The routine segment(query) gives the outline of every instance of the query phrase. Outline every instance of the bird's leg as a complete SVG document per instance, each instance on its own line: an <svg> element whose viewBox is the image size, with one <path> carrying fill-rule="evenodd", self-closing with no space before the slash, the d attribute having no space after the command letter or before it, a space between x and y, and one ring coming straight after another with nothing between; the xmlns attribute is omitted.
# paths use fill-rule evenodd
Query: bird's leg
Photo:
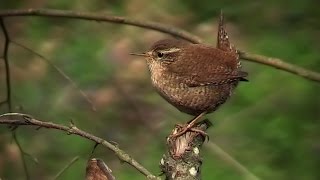
<svg viewBox="0 0 320 180"><path fill-rule="evenodd" d="M199 120L208 112L205 111L203 112L194 118L189 122L188 123L183 125L177 124L180 128L180 131L177 132L171 135L170 138L174 138L178 137L182 135L188 131L192 131L197 132L201 134L206 137L208 136L206 132L200 130L195 128L194 127Z"/></svg>

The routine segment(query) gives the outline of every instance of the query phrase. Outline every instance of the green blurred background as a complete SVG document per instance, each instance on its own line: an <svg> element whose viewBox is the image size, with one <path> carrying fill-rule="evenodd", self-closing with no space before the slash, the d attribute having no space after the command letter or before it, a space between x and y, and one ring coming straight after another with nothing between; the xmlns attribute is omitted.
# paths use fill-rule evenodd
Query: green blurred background
<svg viewBox="0 0 320 180"><path fill-rule="evenodd" d="M169 36L155 31L124 25L71 19L36 17L15 17L5 19L9 33L13 40L22 44L43 55L69 75L90 97L97 109L97 113L93 111L78 91L53 68L40 58L20 47L11 44L9 55L11 71L14 111L28 113L41 120L67 124L72 120L78 127L108 140L117 142L119 146L156 174L160 173L158 165L165 150L165 137L169 134L175 123L188 121L191 117L180 112L163 100L151 87L146 63L139 58L128 56L129 52L143 52L155 41ZM216 112L207 116L213 123L213 127L208 131L211 143L214 142L260 179L302 179L313 180L320 179L320 105L319 84L279 70L259 64L244 62L244 69L249 72L249 83L242 83L237 89L233 97ZM1 0L0 5L1 9L17 8L48 8L103 13L159 22L175 26L188 31L205 39L206 43L215 44L217 21L220 9L224 11L227 22L227 30L233 43L239 49L268 56L282 58L291 63L320 72L320 14L318 0L295 0L243 1L221 0L217 1L205 0L201 1L139 0L75 0L71 1L59 0L25 0L7 1ZM80 160L64 173L60 179L84 179L85 167L94 143L79 137L67 135L59 131L26 127L19 127L16 132L24 151L39 159L39 164L34 163L30 157L25 156L32 179L48 179L54 176L75 156L80 156ZM25 178L18 148L13 142L9 129L5 126L0 126L0 179L21 179ZM206 146L203 150L204 163L202 171L203 179L248 179L246 174L241 172L216 153L216 150ZM142 175L131 167L120 162L111 151L98 146L93 157L102 158L113 171L117 179L145 179ZM4 62L0 60L0 98L5 99ZM0 113L8 112L6 106L0 106ZM4 40L1 32L0 41Z"/></svg>

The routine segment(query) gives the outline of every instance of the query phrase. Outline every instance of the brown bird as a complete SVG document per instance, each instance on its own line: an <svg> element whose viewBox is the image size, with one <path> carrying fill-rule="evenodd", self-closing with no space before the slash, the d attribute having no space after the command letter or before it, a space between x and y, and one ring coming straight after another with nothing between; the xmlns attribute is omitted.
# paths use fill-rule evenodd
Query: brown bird
<svg viewBox="0 0 320 180"><path fill-rule="evenodd" d="M246 81L247 73L242 71L237 50L231 45L223 23L223 15L221 12L218 29L217 48L202 44L194 44L179 40L173 39L167 39L156 42L147 52L140 54L132 54L146 57L148 66L151 76L152 84L160 95L171 104L181 111L188 114L196 116L193 120L188 123L182 130L175 135L176 137L181 135L192 128L197 121L204 115L214 111L229 98L239 81Z"/></svg>

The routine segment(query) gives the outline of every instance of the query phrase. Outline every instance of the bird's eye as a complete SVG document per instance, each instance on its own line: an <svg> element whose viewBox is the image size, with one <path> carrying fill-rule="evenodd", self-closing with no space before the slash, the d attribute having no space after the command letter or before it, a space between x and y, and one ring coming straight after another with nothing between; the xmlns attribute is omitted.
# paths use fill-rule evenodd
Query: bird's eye
<svg viewBox="0 0 320 180"><path fill-rule="evenodd" d="M158 58L162 58L164 55L165 54L161 52L157 52L157 56Z"/></svg>

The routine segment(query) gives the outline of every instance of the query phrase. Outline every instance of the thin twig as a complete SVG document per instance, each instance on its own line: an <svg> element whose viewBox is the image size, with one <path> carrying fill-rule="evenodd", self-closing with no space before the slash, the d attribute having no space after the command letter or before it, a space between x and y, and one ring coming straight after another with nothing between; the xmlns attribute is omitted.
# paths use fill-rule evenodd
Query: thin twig
<svg viewBox="0 0 320 180"><path fill-rule="evenodd" d="M115 146L111 143L103 139L86 132L76 127L75 125L71 124L70 126L66 126L57 124L50 122L46 122L37 120L32 117L31 116L19 113L8 113L6 114L0 115L0 124L5 124L17 126L23 126L23 125L40 127L52 129L55 129L67 132L68 134L72 134L77 135L95 142L100 144L114 152L117 157L122 161L127 163L132 166L137 170L150 179L161 179L159 178L158 178L150 172L144 167L135 160L128 154L124 151L119 148L120 147Z"/></svg>
<svg viewBox="0 0 320 180"><path fill-rule="evenodd" d="M201 43L202 39L183 30L163 24L149 21L137 20L124 17L115 16L111 16L103 14L94 13L78 12L64 10L44 9L22 9L18 10L6 10L0 11L0 17L26 16L39 16L54 17L73 18L78 19L100 21L114 23L131 25L143 28L150 29L169 34L183 39L189 41L193 43ZM240 58L248 60L254 62L267 65L273 67L301 76L307 79L316 81L320 83L320 73L302 68L293 64L287 63L280 59L270 58L274 61L266 61L268 57L242 52L240 55Z"/></svg>
<svg viewBox="0 0 320 180"><path fill-rule="evenodd" d="M223 158L224 161L233 166L234 166L234 169L238 170L240 173L241 174L245 176L244 180L245 179L250 180L260 180L260 178L256 176L256 175L251 172L244 166L236 160L230 155L227 153L221 148L216 144L212 142L209 142L205 144L205 147L207 147L213 152L220 157Z"/></svg>
<svg viewBox="0 0 320 180"><path fill-rule="evenodd" d="M52 180L56 180L57 179L69 168L77 161L78 161L79 157L80 156L77 156L75 157L62 169L58 172Z"/></svg>
<svg viewBox="0 0 320 180"><path fill-rule="evenodd" d="M26 164L25 154L26 154L23 149L17 138L16 133L16 131L13 131L12 134L15 142L18 147L18 149L19 149L22 161L24 170L25 172L26 180L29 180L30 179L30 175L28 169L27 162Z"/></svg>
<svg viewBox="0 0 320 180"><path fill-rule="evenodd" d="M4 61L5 66L6 84L6 100L0 103L0 105L5 104L7 104L9 113L10 112L12 112L12 107L11 90L11 86L10 71L8 55L9 48L10 42L10 38L3 19L0 16L0 25L3 32L5 41L4 44L3 55L2 57ZM16 132L15 129L17 128L14 128L13 132L13 136L14 140L17 145L20 152L22 158L23 166L25 174L27 180L31 178L30 177L27 166L26 160L24 157L25 153L26 154L20 144L16 136Z"/></svg>
<svg viewBox="0 0 320 180"><path fill-rule="evenodd" d="M12 40L10 42L32 53L39 57L51 66L65 79L74 87L87 102L91 107L92 110L95 111L96 111L96 106L95 108L94 104L87 94L73 81L71 77L67 75L64 71L52 62L47 58L24 45L19 43Z"/></svg>
<svg viewBox="0 0 320 180"><path fill-rule="evenodd" d="M5 66L6 84L6 100L1 103L2 104L6 103L8 107L9 112L12 112L12 108L11 93L11 89L10 72L8 56L9 43L10 41L9 35L3 20L4 19L0 17L0 25L4 35L5 40L4 45L3 54L3 58Z"/></svg>
<svg viewBox="0 0 320 180"><path fill-rule="evenodd" d="M217 144L211 141L209 141L203 146L211 151L208 152L212 153L226 164L239 173L244 177L248 177L254 180L258 180L261 179L243 164L227 152ZM267 102L279 98L279 96L283 94L284 88L279 88L281 89L277 89L275 93L272 93L268 95L256 102L254 104L241 109L241 111L237 113L222 119L221 120L220 127L224 125L227 126L228 121L237 119L246 119L245 116L248 115L253 112L260 112L261 109L266 108L265 106L270 103ZM283 84L284 86L287 84Z"/></svg>

